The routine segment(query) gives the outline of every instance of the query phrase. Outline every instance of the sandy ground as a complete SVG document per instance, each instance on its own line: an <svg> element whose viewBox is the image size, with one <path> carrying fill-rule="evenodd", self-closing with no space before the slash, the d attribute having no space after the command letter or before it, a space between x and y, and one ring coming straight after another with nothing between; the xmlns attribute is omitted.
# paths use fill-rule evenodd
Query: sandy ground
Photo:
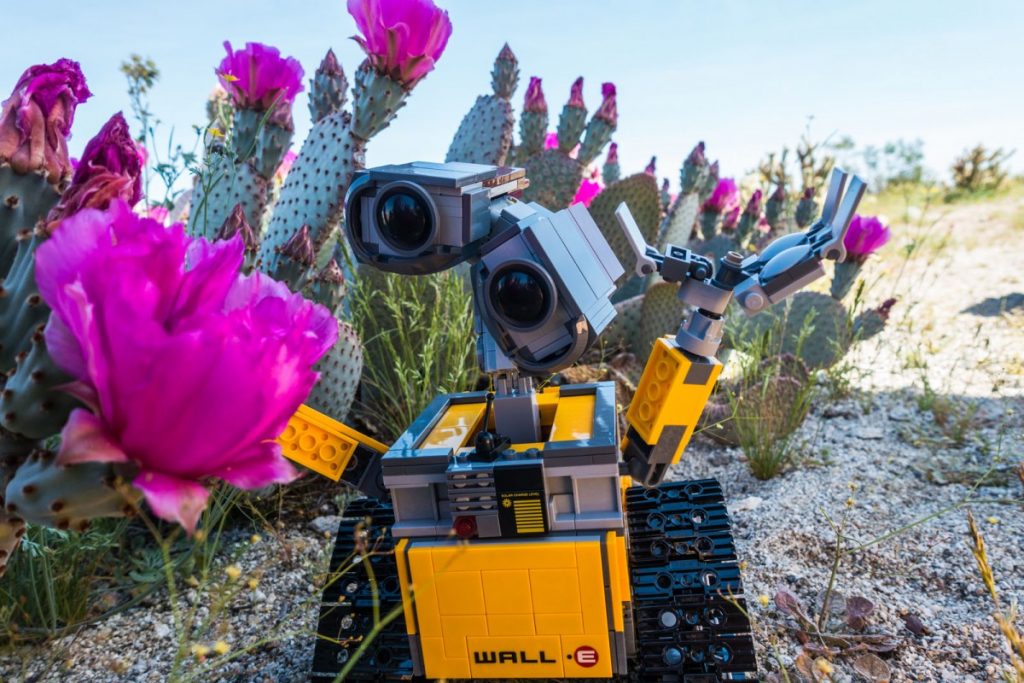
<svg viewBox="0 0 1024 683"><path fill-rule="evenodd" d="M857 390L846 399L819 402L797 435L802 464L767 483L751 477L740 452L696 439L674 478L718 477L725 485L757 630L760 659L766 674L791 665L799 649L787 618L771 604L764 606L756 599L786 588L811 609L826 586L835 555L835 535L827 520L846 518L846 536L864 543L909 526L886 540L841 558L835 589L840 595L865 597L877 606L868 629L894 635L901 645L887 660L894 681L995 681L1009 661L969 549L965 512L968 504L979 521L1004 603L1024 598L1024 491L1008 465L1024 459L1024 270L1020 266L1024 234L1017 225L1024 203L1015 199L951 208L936 224L906 231L926 241L910 261L898 257L900 242L864 272L869 281L878 280L869 297L874 304L893 294L901 299L885 332L855 348L847 358L859 370L853 377ZM298 522L254 545L240 532L237 545L243 578L259 576L258 587L241 591L201 643L224 639L236 654L261 638L270 641L208 670L195 670L195 681L301 681L310 661L317 596L315 581L330 543L326 535ZM24 649L0 660L3 680L144 682L165 680L175 640L165 596L41 649ZM938 424L926 401L933 391L965 426L961 434ZM862 680L853 672L851 656L835 658L832 680ZM905 615L918 616L930 635L914 635L903 624ZM186 596L207 606L208 596ZM314 508L310 518L327 512Z"/></svg>

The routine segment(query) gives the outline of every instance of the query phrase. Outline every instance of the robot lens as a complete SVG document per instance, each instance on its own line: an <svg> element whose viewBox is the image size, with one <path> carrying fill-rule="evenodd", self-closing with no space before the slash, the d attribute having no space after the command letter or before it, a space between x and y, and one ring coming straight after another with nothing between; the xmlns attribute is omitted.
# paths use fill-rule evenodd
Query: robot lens
<svg viewBox="0 0 1024 683"><path fill-rule="evenodd" d="M405 189L396 189L385 194L377 203L377 222L385 238L397 248L407 251L422 247L430 237L432 226L432 215L429 207L421 196Z"/></svg>
<svg viewBox="0 0 1024 683"><path fill-rule="evenodd" d="M510 268L493 279L490 290L491 302L496 312L514 325L522 327L530 327L541 323L548 314L551 304L551 295L546 285L536 274L524 269Z"/></svg>

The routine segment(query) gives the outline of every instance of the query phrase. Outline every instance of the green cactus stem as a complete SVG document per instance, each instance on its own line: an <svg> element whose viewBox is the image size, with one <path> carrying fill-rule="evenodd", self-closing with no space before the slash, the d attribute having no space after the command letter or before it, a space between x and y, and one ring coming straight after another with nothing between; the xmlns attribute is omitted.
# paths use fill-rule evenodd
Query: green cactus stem
<svg viewBox="0 0 1024 683"><path fill-rule="evenodd" d="M39 446L38 442L25 439L0 428L0 578L4 575L7 564L18 546L25 529L24 520L17 512L7 512L5 496L6 487L19 467L24 463L32 452Z"/></svg>
<svg viewBox="0 0 1024 683"><path fill-rule="evenodd" d="M599 108L586 127L586 135L579 149L578 160L584 166L589 166L598 156L603 148L609 143L617 125L617 115L616 87L611 83L603 83L602 88L603 101Z"/></svg>
<svg viewBox="0 0 1024 683"><path fill-rule="evenodd" d="M531 77L524 99L523 113L520 118L519 126L520 144L515 148L513 157L517 165L523 165L527 159L536 155L543 151L549 122L549 114L542 87L542 80L537 77Z"/></svg>
<svg viewBox="0 0 1024 683"><path fill-rule="evenodd" d="M316 371L320 373L320 378L305 403L337 420L343 420L350 410L362 372L363 364L363 351L358 334L352 326L347 323L340 323L338 340L315 367Z"/></svg>
<svg viewBox="0 0 1024 683"><path fill-rule="evenodd" d="M269 179L260 175L252 161L237 163L232 159L232 152L226 151L221 154L211 154L208 159L207 172L193 190L192 201L189 211L189 233L212 241L237 204L243 206L248 224L255 226L261 226L269 195Z"/></svg>
<svg viewBox="0 0 1024 683"><path fill-rule="evenodd" d="M830 289L832 297L838 300L843 300L851 290L863 265L855 260L848 260L841 263L835 263L833 276Z"/></svg>
<svg viewBox="0 0 1024 683"><path fill-rule="evenodd" d="M562 110L557 128L558 144L557 149L562 153L567 155L571 153L579 143L586 126L587 111L582 97L583 77L578 77L571 87L570 98Z"/></svg>
<svg viewBox="0 0 1024 683"><path fill-rule="evenodd" d="M679 284L662 281L656 281L649 286L645 292L641 316L641 322L634 341L633 351L639 358L646 358L650 353L656 339L668 334L675 334L684 318L685 307L678 296Z"/></svg>
<svg viewBox="0 0 1024 683"><path fill-rule="evenodd" d="M46 239L43 233L36 231L29 234L23 234L18 243L17 254L6 277L0 284L0 377L13 373L19 360L27 355L31 348L33 337L45 323L49 315L49 309L39 294L35 279L35 254L37 247Z"/></svg>
<svg viewBox="0 0 1024 683"><path fill-rule="evenodd" d="M6 429L32 439L42 439L59 433L73 409L82 406L77 399L63 390L74 379L57 366L48 352L41 328L34 334L31 349L25 358L19 360L16 371L10 376L0 394L0 423Z"/></svg>
<svg viewBox="0 0 1024 683"><path fill-rule="evenodd" d="M783 232L784 226L784 221L783 216L785 211L786 199L785 188L781 185L777 185L775 189L768 199L765 204L765 219L771 228L773 233L776 234Z"/></svg>
<svg viewBox="0 0 1024 683"><path fill-rule="evenodd" d="M621 177L621 169L618 156L616 143L612 143L609 147L607 156L604 164L602 168L602 180L606 186L610 185L618 181Z"/></svg>
<svg viewBox="0 0 1024 683"><path fill-rule="evenodd" d="M463 119L446 154L446 162L462 162L504 166L511 145L515 120L510 99L517 87L519 74L518 61L506 42L497 58L492 71L492 82L493 94L481 95Z"/></svg>
<svg viewBox="0 0 1024 683"><path fill-rule="evenodd" d="M6 510L30 523L62 529L85 531L93 519L104 517L123 517L135 514L142 494L131 487L124 478L125 472L108 463L85 463L65 466L57 463L55 454L45 451L35 451L17 470L6 488Z"/></svg>
<svg viewBox="0 0 1024 683"><path fill-rule="evenodd" d="M329 49L310 82L309 104L311 119L314 123L329 115L342 110L347 100L349 83L343 69L332 50Z"/></svg>
<svg viewBox="0 0 1024 683"><path fill-rule="evenodd" d="M12 266L18 246L19 238L29 234L35 226L57 202L60 196L60 188L48 182L45 170L33 173L19 174L9 164L3 163L0 167L0 277L6 275Z"/></svg>
<svg viewBox="0 0 1024 683"><path fill-rule="evenodd" d="M377 72L368 61L364 61L357 71L353 91L353 119L351 133L365 143L378 133L387 127L397 114L398 110L405 105L409 92L399 83L388 76Z"/></svg>
<svg viewBox="0 0 1024 683"><path fill-rule="evenodd" d="M804 229L811 224L818 214L818 206L815 200L815 190L811 187L805 188L797 205L794 218L799 229Z"/></svg>

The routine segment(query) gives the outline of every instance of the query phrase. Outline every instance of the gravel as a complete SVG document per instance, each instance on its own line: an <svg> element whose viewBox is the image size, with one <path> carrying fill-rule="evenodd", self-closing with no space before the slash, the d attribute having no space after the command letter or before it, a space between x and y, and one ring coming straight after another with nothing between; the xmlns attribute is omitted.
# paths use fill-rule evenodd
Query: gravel
<svg viewBox="0 0 1024 683"><path fill-rule="evenodd" d="M827 586L835 551L835 535L829 523L846 515L846 535L864 542L901 530L840 562L835 591L846 596L863 596L876 605L869 628L896 635L902 644L887 660L894 681L997 681L1010 661L970 551L965 509L968 502L980 526L1004 604L1024 599L1024 523L1021 484L1007 466L1022 459L1024 396L1024 270L1005 256L1021 247L1004 216L1024 209L1021 200L956 207L930 231L938 236L951 229L952 244L964 244L967 253L924 253L904 266L895 258L880 259L865 270L901 299L885 332L855 348L847 358L858 368L853 395L837 401L820 400L796 435L802 464L764 483L751 477L741 452L696 439L673 476L680 478L718 477L726 487L763 669L770 672L792 664L800 649L785 615L756 599L785 588L813 610L817 595ZM242 530L228 540L242 573L237 594L198 642L209 647L222 639L232 648L226 657L207 656L212 671L196 674L196 680L240 683L302 681L310 661L317 600L317 576L322 572L336 520L329 510L318 510L254 544ZM22 648L0 658L2 680L155 682L166 680L174 651L174 629L165 594L152 601L41 648ZM970 417L961 435L939 424L927 401L932 393L952 403L951 417ZM838 657L834 663L833 681L862 680L852 670L852 657ZM207 614L216 593L189 590L184 600ZM903 623L906 616L917 616L931 635L914 635ZM991 481L975 487L979 475L996 468ZM890 296L878 286L878 300ZM187 669L200 664L189 656Z"/></svg>

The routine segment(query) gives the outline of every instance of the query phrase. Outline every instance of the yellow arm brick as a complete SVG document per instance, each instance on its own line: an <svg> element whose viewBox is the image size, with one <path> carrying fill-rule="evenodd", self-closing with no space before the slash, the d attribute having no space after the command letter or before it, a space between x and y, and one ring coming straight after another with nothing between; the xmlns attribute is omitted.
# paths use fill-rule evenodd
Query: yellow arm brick
<svg viewBox="0 0 1024 683"><path fill-rule="evenodd" d="M646 444L656 445L666 427L672 427L683 430L670 462L677 463L691 436L722 368L718 359L690 356L678 348L673 337L663 337L656 341L626 416L627 421Z"/></svg>
<svg viewBox="0 0 1024 683"><path fill-rule="evenodd" d="M291 460L335 481L339 480L358 446L362 445L380 453L387 452L387 446L303 404L291 418L283 433L276 439L282 447L282 454Z"/></svg>

